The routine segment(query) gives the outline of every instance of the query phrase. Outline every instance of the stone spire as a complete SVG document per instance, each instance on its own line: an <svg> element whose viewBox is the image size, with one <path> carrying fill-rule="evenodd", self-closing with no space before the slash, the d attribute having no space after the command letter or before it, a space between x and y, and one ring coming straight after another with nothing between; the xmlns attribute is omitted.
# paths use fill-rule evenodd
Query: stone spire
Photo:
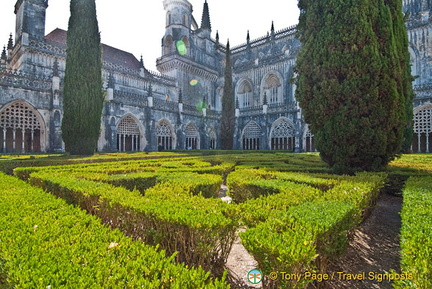
<svg viewBox="0 0 432 289"><path fill-rule="evenodd" d="M59 77L59 64L57 56L54 61L53 68L53 76Z"/></svg>
<svg viewBox="0 0 432 289"><path fill-rule="evenodd" d="M1 54L0 61L0 69L4 68L6 64L7 60L6 49L6 45L5 47L4 45L3 50Z"/></svg>
<svg viewBox="0 0 432 289"><path fill-rule="evenodd" d="M148 87L148 95L146 96L150 97L153 97L153 90L151 82Z"/></svg>
<svg viewBox="0 0 432 289"><path fill-rule="evenodd" d="M205 0L203 11L202 15L201 26L200 28L204 30L205 29L207 29L211 31L211 25L210 18L209 9L208 5L207 0Z"/></svg>
<svg viewBox="0 0 432 289"><path fill-rule="evenodd" d="M140 61L140 68L144 68L144 64L143 57L141 54Z"/></svg>
<svg viewBox="0 0 432 289"><path fill-rule="evenodd" d="M216 35L216 40L215 44L216 48L219 46L219 34L217 30Z"/></svg>
<svg viewBox="0 0 432 289"><path fill-rule="evenodd" d="M4 46L3 49L1 56L1 60L7 61L5 60L7 59L6 52L6 46Z"/></svg>
<svg viewBox="0 0 432 289"><path fill-rule="evenodd" d="M247 34L246 40L247 46L249 49L250 47L250 34L248 29Z"/></svg>
<svg viewBox="0 0 432 289"><path fill-rule="evenodd" d="M274 23L272 20L271 31L271 40L274 40L275 38L275 34Z"/></svg>
<svg viewBox="0 0 432 289"><path fill-rule="evenodd" d="M12 33L11 33L9 38L7 48L8 50L12 50L13 48L13 42Z"/></svg>
<svg viewBox="0 0 432 289"><path fill-rule="evenodd" d="M183 101L182 90L180 89L178 97L178 101L179 103L183 103Z"/></svg>
<svg viewBox="0 0 432 289"><path fill-rule="evenodd" d="M114 89L115 84L114 81L114 76L112 72L109 73L108 82L108 88L110 88Z"/></svg>

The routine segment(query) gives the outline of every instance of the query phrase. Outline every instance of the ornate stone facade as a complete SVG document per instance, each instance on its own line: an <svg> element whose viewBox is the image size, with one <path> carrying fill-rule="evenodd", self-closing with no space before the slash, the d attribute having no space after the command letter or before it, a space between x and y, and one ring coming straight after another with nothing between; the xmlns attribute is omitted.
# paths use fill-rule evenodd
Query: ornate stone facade
<svg viewBox="0 0 432 289"><path fill-rule="evenodd" d="M225 46L219 43L219 37L211 38L212 29L208 4L205 0L200 26L192 14L192 5L186 0L162 0L166 14L166 27L162 42L162 55L157 61L158 72L150 71L144 67L143 61L137 59L131 54L103 44L103 76L105 80L106 98L102 115L102 125L98 151L148 151L176 149L214 149L219 147L221 106L224 77ZM48 0L18 0L15 5L16 31L1 55L0 76L0 152L60 152L65 149L61 139L62 93L66 54L66 31L57 29L45 35L45 13L48 8ZM302 118L301 110L295 98L295 86L291 83L296 56L301 46L295 35L296 27L289 27L276 31L272 25L269 34L251 41L248 34L245 43L231 48L232 56L236 106L235 149L266 150L315 151L313 137ZM414 102L414 136L413 151L430 152L432 148L431 125L432 66L430 0L403 0L404 10L411 12L407 24L413 75L418 76L415 81L416 98Z"/></svg>

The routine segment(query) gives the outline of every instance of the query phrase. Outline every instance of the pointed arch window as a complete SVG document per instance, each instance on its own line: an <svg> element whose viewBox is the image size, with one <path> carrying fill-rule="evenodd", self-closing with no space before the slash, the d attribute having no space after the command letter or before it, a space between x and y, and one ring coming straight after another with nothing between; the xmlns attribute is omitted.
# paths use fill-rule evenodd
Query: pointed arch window
<svg viewBox="0 0 432 289"><path fill-rule="evenodd" d="M183 53L179 53L182 55L189 55L190 47L190 45L188 37L184 36L183 35L182 39L181 39L186 47L186 51Z"/></svg>
<svg viewBox="0 0 432 289"><path fill-rule="evenodd" d="M2 147L1 150L4 153L18 153L41 152L41 137L43 128L35 110L28 104L22 101L18 101L0 110L0 142Z"/></svg>
<svg viewBox="0 0 432 289"><path fill-rule="evenodd" d="M260 126L254 121L250 121L245 127L243 131L242 144L242 148L245 150L259 150L260 148L260 139L262 131Z"/></svg>
<svg viewBox="0 0 432 289"><path fill-rule="evenodd" d="M165 55L166 55L170 54L173 50L173 39L171 35L167 35L169 36L166 36L164 46L164 51Z"/></svg>
<svg viewBox="0 0 432 289"><path fill-rule="evenodd" d="M269 104L274 104L281 103L282 99L282 86L280 78L275 74L273 73L269 75L268 75L265 81L264 89L267 94L267 97Z"/></svg>
<svg viewBox="0 0 432 289"><path fill-rule="evenodd" d="M305 131L303 143L304 143L304 150L307 152L316 152L314 140L314 136L311 131L310 131L308 126L306 126Z"/></svg>
<svg viewBox="0 0 432 289"><path fill-rule="evenodd" d="M432 104L426 104L414 111L414 132L413 145L412 147L414 152L421 153L427 153L432 152Z"/></svg>
<svg viewBox="0 0 432 289"><path fill-rule="evenodd" d="M165 120L161 120L156 127L156 132L158 143L158 150L169 150L173 149L173 133L171 127L171 125Z"/></svg>
<svg viewBox="0 0 432 289"><path fill-rule="evenodd" d="M172 24L172 17L170 12L167 12L166 19L166 26L168 26Z"/></svg>
<svg viewBox="0 0 432 289"><path fill-rule="evenodd" d="M194 124L191 123L187 125L185 131L186 140L185 141L185 145L186 149L199 149L199 134Z"/></svg>
<svg viewBox="0 0 432 289"><path fill-rule="evenodd" d="M245 80L240 85L238 89L238 97L241 107L248 107L252 105L252 88L249 82Z"/></svg>
<svg viewBox="0 0 432 289"><path fill-rule="evenodd" d="M181 23L185 26L188 26L188 18L187 14L183 14L183 18L181 19L183 19L183 23Z"/></svg>
<svg viewBox="0 0 432 289"><path fill-rule="evenodd" d="M291 122L287 119L280 119L274 123L271 132L270 136L271 140L271 150L285 150L294 151L295 147L295 129Z"/></svg>
<svg viewBox="0 0 432 289"><path fill-rule="evenodd" d="M214 130L211 130L209 133L210 141L210 145L209 149L216 149L216 134Z"/></svg>
<svg viewBox="0 0 432 289"><path fill-rule="evenodd" d="M119 123L117 129L117 145L118 151L140 151L141 133L138 124L132 116L128 115L124 117Z"/></svg>

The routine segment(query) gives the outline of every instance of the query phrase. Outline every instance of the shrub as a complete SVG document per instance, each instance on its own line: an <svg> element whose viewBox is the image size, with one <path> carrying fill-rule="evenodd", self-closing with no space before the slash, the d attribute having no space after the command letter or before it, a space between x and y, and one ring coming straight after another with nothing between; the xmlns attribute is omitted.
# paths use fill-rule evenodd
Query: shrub
<svg viewBox="0 0 432 289"><path fill-rule="evenodd" d="M184 262L191 266L201 266L205 269L210 270L217 276L222 276L223 268L235 237L235 232L238 225L233 213L228 205L217 199L206 199L200 196L190 196L185 199L186 190L182 188L165 187L161 186L155 197L142 197L138 191L131 191L105 183L100 183L82 179L78 179L66 174L49 172L31 173L30 182L35 185L39 186L101 218L103 222L115 228L119 228L126 234L142 240L149 244L158 244L170 254L178 251L175 259L179 262Z"/></svg>
<svg viewBox="0 0 432 289"><path fill-rule="evenodd" d="M165 252L126 237L117 229L112 230L101 224L98 219L73 206L68 205L62 200L55 197L12 177L0 174L0 218L8 222L0 222L0 275L4 270L6 285L0 280L1 287L8 286L12 288L82 288L202 288L230 288L223 280L210 280L209 273L199 268L193 269L173 263L174 256L165 257Z"/></svg>
<svg viewBox="0 0 432 289"><path fill-rule="evenodd" d="M285 272L289 274L302 274L306 271L312 272L317 270L325 273L326 258L331 258L342 252L345 248L347 241L346 237L348 230L352 228L352 220L353 206L337 202L323 202L317 203L307 202L297 206L291 207L285 212L279 211L278 216L259 224L255 228L251 228L240 234L242 241L246 248L255 258L264 274L267 275L271 272ZM280 278L275 281L264 279L267 288L303 288L311 280L304 279L287 281Z"/></svg>
<svg viewBox="0 0 432 289"><path fill-rule="evenodd" d="M432 215L432 177L413 177L409 178L403 191L404 200L401 213L402 220L401 237L401 271L407 278L395 281L394 288L432 288Z"/></svg>

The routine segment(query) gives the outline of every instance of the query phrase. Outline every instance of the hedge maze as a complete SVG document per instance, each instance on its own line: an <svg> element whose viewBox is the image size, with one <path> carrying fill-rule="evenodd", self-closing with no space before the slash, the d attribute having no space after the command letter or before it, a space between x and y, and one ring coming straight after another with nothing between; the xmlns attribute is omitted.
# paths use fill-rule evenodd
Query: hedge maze
<svg viewBox="0 0 432 289"><path fill-rule="evenodd" d="M284 271L294 274L306 272L325 273L329 261L344 253L350 233L359 225L387 182L389 174L405 175L407 182L403 192L406 197L402 213L402 271L413 272L418 279L398 283L399 288L427 287L431 279L431 224L431 178L426 164L418 157L419 168L412 168L401 160L387 172L375 173L359 173L353 176L331 175L316 154L264 153L179 153L131 154L106 154L84 159L74 159L50 156L0 160L0 167L9 174L14 167L13 176L2 173L0 177L0 218L6 221L0 222L0 287L14 288L230 288L230 274L224 266L238 233L245 248L252 254L264 276L263 283L266 288L304 288L312 280L270 280L267 275L275 271ZM227 184L232 203L223 202L219 197L221 184Z"/></svg>

